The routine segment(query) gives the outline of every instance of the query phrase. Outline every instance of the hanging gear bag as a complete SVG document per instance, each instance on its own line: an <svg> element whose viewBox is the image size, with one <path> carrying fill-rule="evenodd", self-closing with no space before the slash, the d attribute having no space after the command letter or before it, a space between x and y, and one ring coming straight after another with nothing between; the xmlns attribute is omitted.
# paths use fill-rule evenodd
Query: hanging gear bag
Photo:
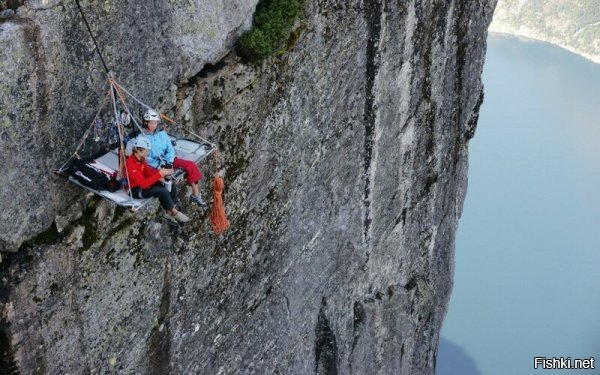
<svg viewBox="0 0 600 375"><path fill-rule="evenodd" d="M120 184L118 180L109 176L93 167L88 163L82 160L77 159L68 167L67 172L81 184L94 190L106 190L114 192L120 189Z"/></svg>

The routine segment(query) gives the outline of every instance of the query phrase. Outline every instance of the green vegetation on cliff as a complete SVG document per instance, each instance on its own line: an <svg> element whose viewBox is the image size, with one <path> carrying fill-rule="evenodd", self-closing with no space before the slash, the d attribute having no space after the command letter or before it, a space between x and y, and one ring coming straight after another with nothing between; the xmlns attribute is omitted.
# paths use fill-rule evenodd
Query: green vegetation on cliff
<svg viewBox="0 0 600 375"><path fill-rule="evenodd" d="M257 6L254 16L252 29L243 35L240 41L239 53L245 58L251 61L258 61L277 52L284 39L291 33L294 22L301 10L302 0L261 0Z"/></svg>
<svg viewBox="0 0 600 375"><path fill-rule="evenodd" d="M561 46L583 55L595 61L600 63L600 2L594 0L499 0L496 9L490 31L501 32L520 35L550 42Z"/></svg>

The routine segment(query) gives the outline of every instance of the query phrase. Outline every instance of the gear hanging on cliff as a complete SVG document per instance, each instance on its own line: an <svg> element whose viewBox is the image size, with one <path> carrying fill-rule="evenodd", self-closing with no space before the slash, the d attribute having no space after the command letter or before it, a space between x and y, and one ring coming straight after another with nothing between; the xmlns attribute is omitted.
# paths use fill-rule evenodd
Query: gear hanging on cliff
<svg viewBox="0 0 600 375"><path fill-rule="evenodd" d="M135 212L152 199L136 199L129 188L129 176L125 160L127 152L126 142L138 133L143 133L142 120L133 114L145 112L152 115L152 120L162 120L166 123L173 125L175 121L144 103L115 81L103 57L100 49L78 0L75 1L86 27L93 41L103 66L108 76L109 89L90 125L84 133L74 152L67 161L56 171L61 175L69 178L70 182L74 183ZM216 145L188 130L188 132L193 139L180 137L171 137L177 157L198 164L216 150ZM89 168L85 171L89 175L96 173L112 178L118 178L124 187L115 191L101 190L98 184L88 183L91 178L83 178L73 165L81 165L82 153L87 147L97 149L83 161ZM219 193L218 215L220 232L224 231L223 226L223 219L227 221L221 196ZM173 176L175 180L181 180L186 172L182 170L177 170ZM93 131L93 144L87 139ZM113 108L108 108L109 97ZM130 129L130 134L126 133L126 128ZM109 127L109 131L104 130Z"/></svg>
<svg viewBox="0 0 600 375"><path fill-rule="evenodd" d="M153 112L154 118L163 119L175 125L175 121L153 109L139 100L111 77L108 81L110 87L100 107L73 153L57 172L63 176L68 177L70 181L135 212L152 199L142 199L134 198L129 187L129 175L125 161L128 149L127 145L128 139L135 139L135 134L144 132L141 120L134 115L138 109L142 112ZM216 145L190 131L190 137L171 137L177 157L198 164L208 156L216 151ZM86 179L75 179L76 170L71 167L78 161L82 159L98 172L119 180L123 186L122 190L112 191L102 190L95 184L86 184ZM185 176L185 171L177 170L174 176L176 181L180 180ZM128 122L133 125L129 134L125 131ZM113 108L108 107L109 98ZM135 112L132 105L137 107ZM224 206L220 210L224 213ZM117 136L116 143L113 137ZM91 173L89 168L86 173ZM109 127L109 131L104 131Z"/></svg>
<svg viewBox="0 0 600 375"><path fill-rule="evenodd" d="M224 182L222 176L218 173L216 173L213 179L213 205L210 214L210 219L213 230L216 234L220 234L226 231L229 227L229 223L226 214L222 195L224 188ZM218 152L217 150L214 154L215 163L217 171L221 168L221 164Z"/></svg>

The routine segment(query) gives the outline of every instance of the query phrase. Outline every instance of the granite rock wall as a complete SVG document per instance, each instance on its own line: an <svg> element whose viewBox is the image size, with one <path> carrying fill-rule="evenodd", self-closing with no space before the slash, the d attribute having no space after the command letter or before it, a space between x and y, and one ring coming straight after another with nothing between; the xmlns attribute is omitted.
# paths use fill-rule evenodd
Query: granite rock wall
<svg viewBox="0 0 600 375"><path fill-rule="evenodd" d="M138 373L433 374L440 331L452 286L454 237L466 190L468 141L474 134L483 93L480 77L485 54L485 36L496 1L359 1L306 0L304 12L280 54L259 64L244 64L227 46L236 39L237 26L226 31L217 21L218 47L197 47L207 32L203 26L179 38L170 34L185 27L154 31L177 46L181 60L168 67L165 60L132 54L155 70L158 82L144 84L144 67L108 52L113 65L136 68L118 74L151 102L181 120L175 131L192 130L218 143L225 171L225 200L232 229L222 236L212 235L206 213L182 201L181 209L193 216L193 223L179 229L163 222L156 204L135 215L52 179L49 200L58 202L39 210L50 219L22 233L22 239L6 238L7 244L25 241L17 253L3 252L0 331L1 365L23 373ZM167 2L162 11L182 23L208 10L197 4L186 11L176 2ZM77 133L74 123L44 128L50 139ZM224 22L244 28L255 4L234 6L239 22ZM60 49L68 62L80 58L89 67L98 65L88 47L86 56ZM47 118L56 118L67 101L46 103ZM202 188L208 194L215 165L210 161L201 167L207 178ZM23 106L35 105L47 97L35 92ZM98 23L100 39L108 39L105 20ZM54 53L50 42L42 37L44 56ZM101 86L101 79L90 78L82 88ZM28 66L19 64L20 74L35 77ZM39 11L19 9L18 13L38 17ZM50 10L63 12L67 3L59 2ZM59 157L35 155L48 164ZM119 43L113 43L114 51L130 50ZM76 96L70 99L92 107L91 103ZM35 52L21 46L26 60ZM13 37L25 32L14 25ZM150 37L135 34L139 44ZM102 20L100 5L91 6ZM44 74L54 76L49 62ZM4 22L0 36L9 35Z"/></svg>

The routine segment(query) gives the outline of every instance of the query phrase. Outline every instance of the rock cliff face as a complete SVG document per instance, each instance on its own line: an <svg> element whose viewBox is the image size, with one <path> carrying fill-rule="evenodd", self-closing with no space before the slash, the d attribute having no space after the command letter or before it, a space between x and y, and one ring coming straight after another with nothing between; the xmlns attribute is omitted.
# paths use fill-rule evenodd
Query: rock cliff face
<svg viewBox="0 0 600 375"><path fill-rule="evenodd" d="M47 173L67 156L93 114L105 85L92 46L71 2L28 2L11 18L0 23L4 83L0 92L2 133L1 162L8 167L2 186L2 234L0 350L2 368L24 373L254 373L433 374L440 328L452 285L454 236L466 189L468 140L473 136L483 95L480 78L485 50L485 38L495 1L306 1L304 12L281 55L257 65L244 65L229 49L250 21L256 1L173 1L150 4L111 1L83 3L118 80L151 103L182 120L179 131L188 128L218 142L226 172L225 200L232 228L220 238L212 234L205 214L183 203L183 210L192 213L195 222L183 228L173 228L158 219L156 204L135 216L76 189ZM201 168L209 178L215 169L210 162Z"/></svg>
<svg viewBox="0 0 600 375"><path fill-rule="evenodd" d="M49 227L57 214L69 204L69 199L63 195L64 185L48 177L74 150L74 145L87 127L106 90L106 76L74 1L40 0L28 1L18 9L16 16L0 22L0 29L2 86L0 92L0 160L7 173L0 183L2 206L0 229L0 250L16 250L22 242ZM170 86L183 81L199 72L206 63L217 61L225 55L246 26L250 25L257 0L219 1L175 1L150 4L139 2L82 2L109 65L118 80L149 101L166 101Z"/></svg>

